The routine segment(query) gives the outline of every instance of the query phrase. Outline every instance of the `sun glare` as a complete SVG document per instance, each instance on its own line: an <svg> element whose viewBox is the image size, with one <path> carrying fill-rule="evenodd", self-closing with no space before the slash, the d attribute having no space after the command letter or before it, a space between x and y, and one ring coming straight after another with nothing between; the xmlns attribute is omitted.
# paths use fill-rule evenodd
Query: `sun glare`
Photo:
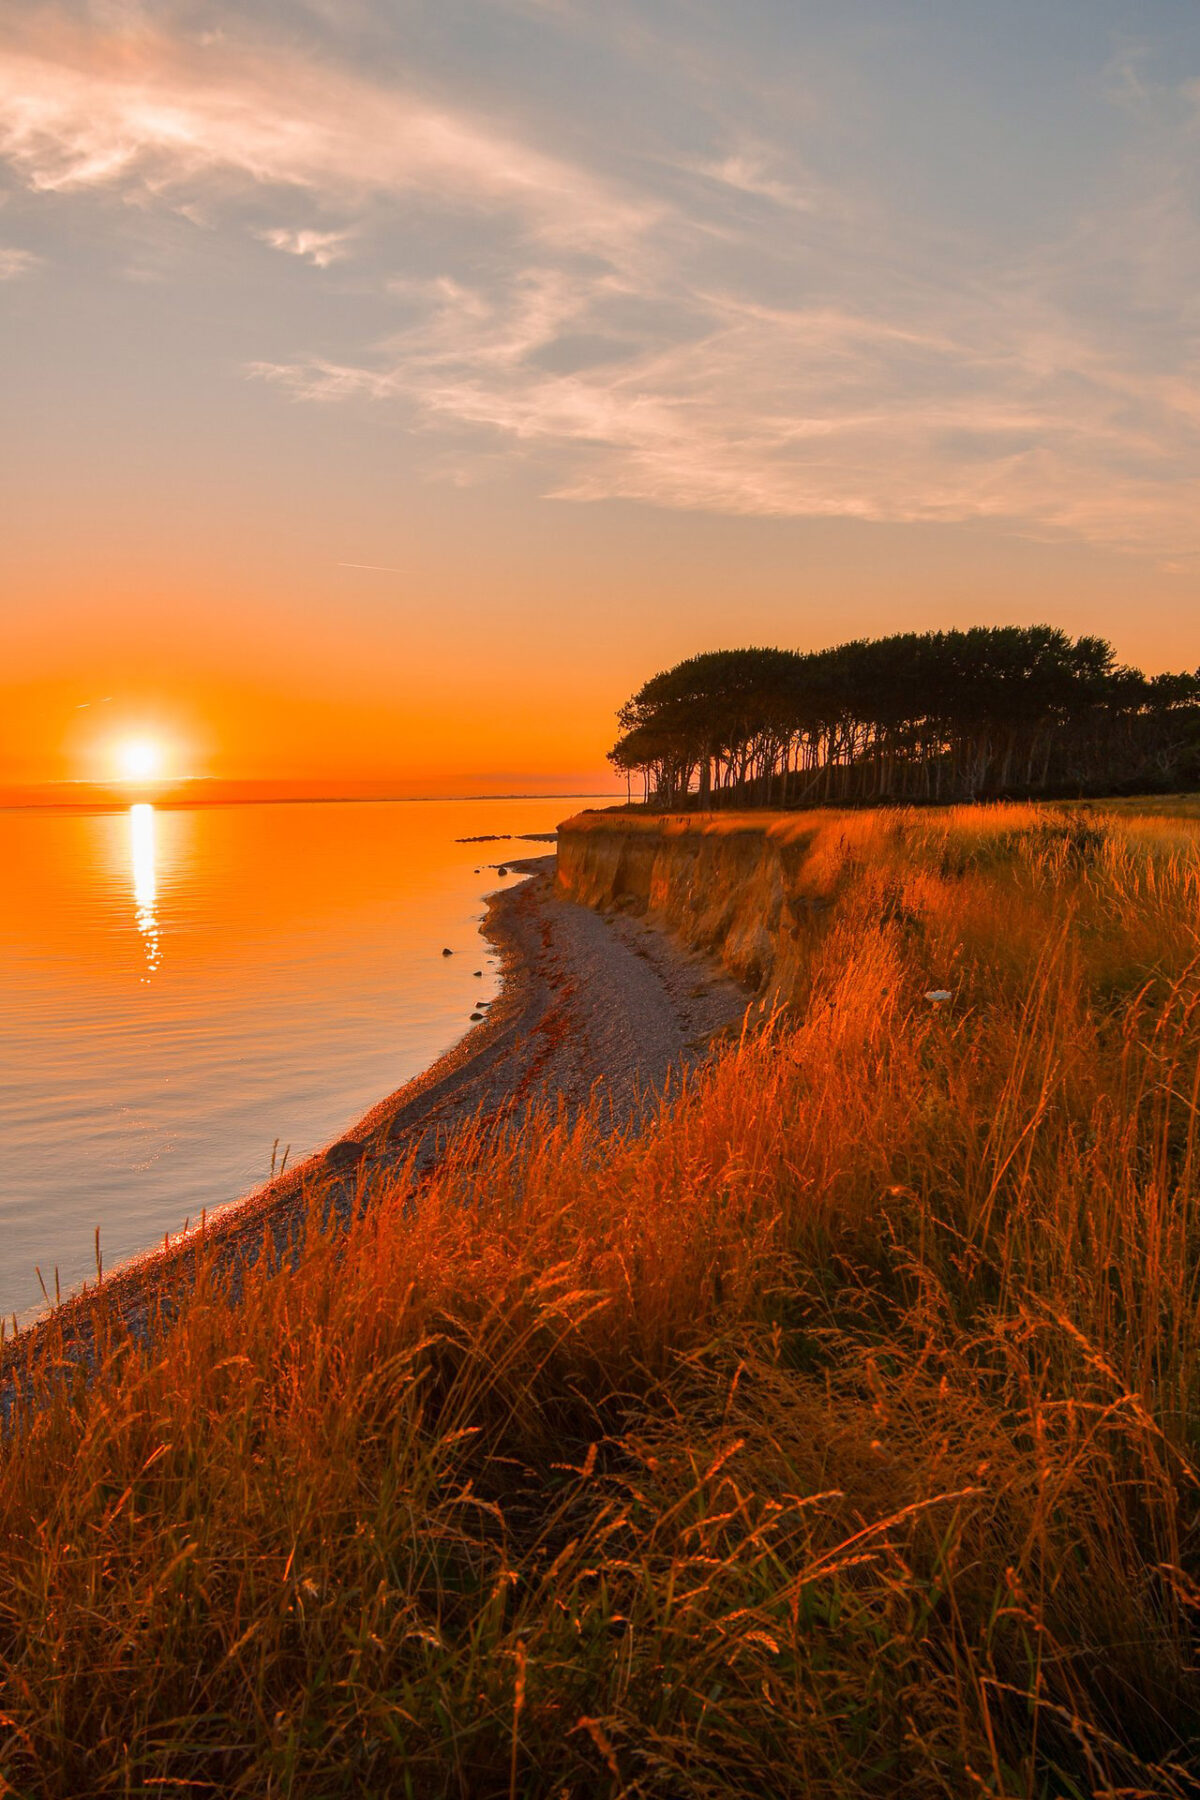
<svg viewBox="0 0 1200 1800"><path fill-rule="evenodd" d="M116 760L119 777L126 781L146 781L154 779L161 773L163 759L161 747L152 740L141 738L127 741L118 746Z"/></svg>

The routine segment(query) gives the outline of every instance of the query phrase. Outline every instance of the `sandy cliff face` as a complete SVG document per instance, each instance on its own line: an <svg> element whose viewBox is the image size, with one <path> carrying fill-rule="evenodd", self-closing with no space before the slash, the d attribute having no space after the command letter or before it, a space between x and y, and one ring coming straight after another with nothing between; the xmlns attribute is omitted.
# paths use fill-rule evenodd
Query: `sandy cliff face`
<svg viewBox="0 0 1200 1800"><path fill-rule="evenodd" d="M601 910L628 910L655 915L693 947L717 955L731 972L767 996L789 997L847 866L852 863L862 815L822 814L667 816L581 814L562 824L558 841L558 883L567 897Z"/></svg>

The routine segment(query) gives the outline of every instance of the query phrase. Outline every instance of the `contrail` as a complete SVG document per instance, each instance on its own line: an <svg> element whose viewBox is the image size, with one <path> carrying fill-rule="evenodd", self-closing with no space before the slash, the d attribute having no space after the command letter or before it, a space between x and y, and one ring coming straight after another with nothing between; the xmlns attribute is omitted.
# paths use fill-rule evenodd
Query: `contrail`
<svg viewBox="0 0 1200 1800"><path fill-rule="evenodd" d="M381 565L367 565L351 562L339 562L337 566L351 569L364 570L374 572L387 572L401 574L406 572L396 567Z"/></svg>

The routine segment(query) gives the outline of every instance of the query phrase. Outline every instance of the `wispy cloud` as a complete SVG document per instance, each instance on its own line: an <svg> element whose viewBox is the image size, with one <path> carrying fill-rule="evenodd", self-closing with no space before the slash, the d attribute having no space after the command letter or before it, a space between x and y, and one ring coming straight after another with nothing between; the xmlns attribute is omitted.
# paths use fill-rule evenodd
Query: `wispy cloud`
<svg viewBox="0 0 1200 1800"><path fill-rule="evenodd" d="M897 281L872 313L853 305L771 306L743 293L687 286L637 294L643 310L635 330L626 324L631 290L618 271L587 287L552 270L532 269L488 292L444 282L426 289L420 318L360 360L307 359L258 365L255 371L308 401L403 401L429 424L494 435L557 471L546 492L572 502L624 498L661 506L769 516L823 516L912 522L993 519L1032 533L1069 534L1097 544L1170 556L1197 542L1200 507L1200 386L1192 375L1150 376L1121 354L1130 347L1085 327L1053 297L1052 270L1026 272L1019 282Z"/></svg>
<svg viewBox="0 0 1200 1800"><path fill-rule="evenodd" d="M829 198L827 191L823 192L811 180L801 185L780 175L769 152L759 145L748 143L713 159L700 159L681 165L690 168L696 173L739 194L768 201L778 206L801 212L812 212Z"/></svg>
<svg viewBox="0 0 1200 1800"><path fill-rule="evenodd" d="M351 231L320 231L312 229L292 229L279 227L262 229L258 234L271 247L310 262L317 268L326 268L348 256L353 236Z"/></svg>
<svg viewBox="0 0 1200 1800"><path fill-rule="evenodd" d="M0 282L12 280L28 274L38 266L41 259L31 252L20 248L0 245Z"/></svg>
<svg viewBox="0 0 1200 1800"><path fill-rule="evenodd" d="M478 98L429 99L443 89L319 62L284 43L241 40L235 28L184 43L126 4L122 32L29 31L0 52L0 154L38 194L116 193L208 219L227 216L274 248L324 269L352 257L372 266L376 300L394 310L395 326L369 344L330 328L318 354L290 344L255 360L249 370L306 402L394 404L451 448L438 465L461 478L490 447L539 466L545 494L576 502L621 498L677 509L901 521L990 520L1185 562L1200 543L1200 241L1192 167L1200 88L1155 89L1153 67L1137 48L1116 55L1097 86L1125 135L1125 162L1100 198L1086 188L1068 228L1019 238L886 203L864 173L836 175L792 138L714 98L703 122L691 113L687 154L670 139L625 152L617 130L586 133L484 113ZM602 35L596 12L551 0L523 0L514 10L545 16Z"/></svg>
<svg viewBox="0 0 1200 1800"><path fill-rule="evenodd" d="M221 36L182 47L145 26L130 38L55 35L48 43L0 49L0 153L31 188L47 193L114 187L180 199L219 180L301 190L332 206L351 206L372 195L425 194L477 213L499 204L518 213L531 233L570 248L598 249L642 228L653 212L573 168L449 108L437 108L392 87L381 87L276 47L236 47Z"/></svg>

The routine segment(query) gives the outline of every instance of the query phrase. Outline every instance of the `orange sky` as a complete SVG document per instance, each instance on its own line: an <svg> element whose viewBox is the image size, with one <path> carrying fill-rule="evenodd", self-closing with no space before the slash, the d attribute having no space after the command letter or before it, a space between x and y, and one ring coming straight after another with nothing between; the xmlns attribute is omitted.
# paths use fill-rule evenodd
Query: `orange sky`
<svg viewBox="0 0 1200 1800"><path fill-rule="evenodd" d="M23 7L0 25L0 474L0 784L109 778L122 737L160 738L172 776L390 780L409 793L603 784L616 707L650 672L700 650L749 641L811 648L863 633L1037 620L1111 636L1119 655L1151 670L1200 664L1200 230L1193 139L1200 116L1200 24L1191 5L1093 3L911 6L859 0L842 10L618 0L602 14L521 0L435 9L212 7L201 31L184 8L71 2Z"/></svg>
<svg viewBox="0 0 1200 1800"><path fill-rule="evenodd" d="M295 572L284 586L205 568L138 570L138 582L92 568L86 590L69 568L55 584L43 573L30 619L10 640L25 679L9 682L3 717L7 780L111 779L116 745L131 736L150 736L164 745L167 773L175 776L396 778L414 793L603 784L615 706L647 673L699 647L735 641L823 642L918 621L925 626L1053 618L1071 629L1109 632L1123 655L1163 667L1196 655L1190 593L1175 595L1164 579L1158 608L1143 608L1147 571L1136 563L1012 541L982 530L874 526L848 546L838 528L630 517L618 542L605 543L607 519L593 509L570 518L554 544L522 545L494 517L484 545L422 546L410 582L371 571ZM49 634L37 615L57 621Z"/></svg>

